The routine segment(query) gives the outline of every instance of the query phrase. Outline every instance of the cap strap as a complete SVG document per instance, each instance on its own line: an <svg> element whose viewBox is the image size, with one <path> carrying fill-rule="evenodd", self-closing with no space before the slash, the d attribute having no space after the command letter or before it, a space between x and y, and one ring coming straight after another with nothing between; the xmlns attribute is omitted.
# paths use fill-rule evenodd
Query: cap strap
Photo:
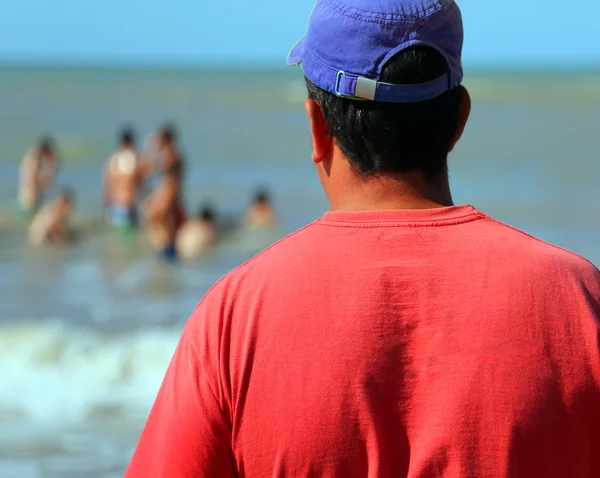
<svg viewBox="0 0 600 478"><path fill-rule="evenodd" d="M335 92L338 96L358 99L373 100L388 102L415 102L428 100L441 95L457 85L453 85L451 79L451 75L447 73L434 80L421 84L399 85L381 82L371 79L347 73L341 70L337 72Z"/></svg>
<svg viewBox="0 0 600 478"><path fill-rule="evenodd" d="M357 80L354 95L360 98L371 100L375 100L378 83L376 80L369 79L364 77L358 77Z"/></svg>

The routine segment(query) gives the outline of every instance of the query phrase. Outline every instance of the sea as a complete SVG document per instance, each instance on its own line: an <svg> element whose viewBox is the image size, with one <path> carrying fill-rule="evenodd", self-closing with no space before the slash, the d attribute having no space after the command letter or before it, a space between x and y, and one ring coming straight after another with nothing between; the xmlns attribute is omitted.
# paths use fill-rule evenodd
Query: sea
<svg viewBox="0 0 600 478"><path fill-rule="evenodd" d="M311 164L309 131L302 104L307 96L299 70L69 68L65 67L2 66L0 75L0 478L113 478L122 477L186 320L210 286L222 276L283 236L320 217L329 207ZM473 98L473 112L464 137L448 160L455 202L474 206L504 222L577 253L600 265L600 71L468 71L465 83ZM186 207L191 214L208 201L230 225L241 217L257 187L270 190L279 220L276 229L260 231L234 226L204 258L192 264L165 263L152 255L143 233L123 237L105 228L100 219L101 201L100 186L103 163L115 148L118 129L131 125L138 131L140 141L167 121L176 123L188 167L185 188ZM31 248L25 240L27 221L16 210L18 164L25 151L44 133L55 136L62 166L53 193L67 185L77 193L73 222L79 238L75 246Z"/></svg>

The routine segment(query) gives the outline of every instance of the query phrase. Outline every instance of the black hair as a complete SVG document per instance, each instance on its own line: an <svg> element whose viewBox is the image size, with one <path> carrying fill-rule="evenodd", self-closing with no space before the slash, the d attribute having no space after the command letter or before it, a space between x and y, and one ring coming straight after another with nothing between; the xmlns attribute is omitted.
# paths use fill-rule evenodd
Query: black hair
<svg viewBox="0 0 600 478"><path fill-rule="evenodd" d="M54 147L54 142L51 136L44 136L39 140L38 145L39 149L42 150L52 150Z"/></svg>
<svg viewBox="0 0 600 478"><path fill-rule="evenodd" d="M121 130L119 137L121 146L122 145L129 144L133 144L135 141L135 133L132 128L128 127Z"/></svg>
<svg viewBox="0 0 600 478"><path fill-rule="evenodd" d="M270 196L267 190L263 188L257 190L254 196L254 202L257 203L266 203L270 202Z"/></svg>
<svg viewBox="0 0 600 478"><path fill-rule="evenodd" d="M73 189L69 187L65 187L60 190L59 196L62 196L72 202L75 198L75 193Z"/></svg>
<svg viewBox="0 0 600 478"><path fill-rule="evenodd" d="M215 213L213 208L209 205L203 205L203 206L199 208L198 214L198 218L202 219L203 220L212 222L215 218Z"/></svg>
<svg viewBox="0 0 600 478"><path fill-rule="evenodd" d="M309 98L317 102L323 112L331 136L335 138L342 151L354 168L364 177L385 173L396 173L419 169L429 178L436 177L447 168L447 156L459 127L462 89L456 88L430 100L412 103L396 103L353 100L336 96L317 87L307 79ZM401 52L392 58L383 68L380 81L396 84L419 84L433 80L448 72L448 64L440 53L429 47L415 46Z"/></svg>
<svg viewBox="0 0 600 478"><path fill-rule="evenodd" d="M160 136L163 141L168 142L172 142L176 141L177 137L177 133L176 129L174 125L170 123L166 123L161 129L160 132Z"/></svg>

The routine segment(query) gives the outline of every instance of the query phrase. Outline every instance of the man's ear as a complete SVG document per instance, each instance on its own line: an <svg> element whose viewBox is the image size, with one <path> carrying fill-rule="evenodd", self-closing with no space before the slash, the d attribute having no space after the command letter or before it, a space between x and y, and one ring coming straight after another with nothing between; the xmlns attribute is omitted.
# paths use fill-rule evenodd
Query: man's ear
<svg viewBox="0 0 600 478"><path fill-rule="evenodd" d="M321 108L315 100L307 99L305 103L306 112L309 119L312 143L312 159L314 163L321 163L330 153L332 145L332 140L327 123Z"/></svg>
<svg viewBox="0 0 600 478"><path fill-rule="evenodd" d="M459 117L459 122L456 134L454 139L451 145L450 151L452 151L458 142L461 138L463 134L471 112L471 99L470 95L468 91L464 86L460 86L462 96Z"/></svg>

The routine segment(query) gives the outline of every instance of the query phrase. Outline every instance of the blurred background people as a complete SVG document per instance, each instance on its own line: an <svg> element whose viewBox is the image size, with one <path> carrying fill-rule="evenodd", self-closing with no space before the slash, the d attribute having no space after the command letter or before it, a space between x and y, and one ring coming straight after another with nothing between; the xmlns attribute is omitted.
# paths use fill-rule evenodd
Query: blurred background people
<svg viewBox="0 0 600 478"><path fill-rule="evenodd" d="M183 158L178 143L177 132L174 126L170 124L166 124L160 131L158 137L159 145L158 166L159 174L168 170L175 165L179 165L180 172L184 173L183 162Z"/></svg>
<svg viewBox="0 0 600 478"><path fill-rule="evenodd" d="M257 228L266 227L272 227L275 223L275 214L273 209L269 192L265 189L259 189L254 196L251 204L246 212L245 221L248 226Z"/></svg>
<svg viewBox="0 0 600 478"><path fill-rule="evenodd" d="M174 202L173 206L174 220L176 231L185 222L186 216L186 211L183 187L185 182L186 164L182 155L178 142L177 131L173 125L167 124L161 130L159 134L160 144L158 163L159 181L165 182L168 189L173 185ZM159 182L159 187L163 186Z"/></svg>
<svg viewBox="0 0 600 478"><path fill-rule="evenodd" d="M43 202L46 195L52 186L54 182L58 167L58 163L54 143L51 137L47 137L40 140L38 144L27 152L21 162L18 198L20 210L27 216L33 215Z"/></svg>
<svg viewBox="0 0 600 478"><path fill-rule="evenodd" d="M215 211L210 205L204 205L199 210L197 216L189 219L185 222L177 233L176 248L178 256L184 260L192 260L201 257L207 250L211 246L215 243L217 234L217 225Z"/></svg>
<svg viewBox="0 0 600 478"><path fill-rule="evenodd" d="M151 189L156 187L162 177L172 165L179 164L181 173L183 173L183 158L178 143L177 131L174 125L167 123L158 130L147 137L144 146L144 173Z"/></svg>
<svg viewBox="0 0 600 478"><path fill-rule="evenodd" d="M104 171L103 192L104 212L107 222L115 227L125 231L136 228L138 224L138 203L142 178L140 160L138 153L135 147L135 134L132 129L128 128L121 131L119 138L119 147L116 153L108 159Z"/></svg>
<svg viewBox="0 0 600 478"><path fill-rule="evenodd" d="M69 222L69 218L73 208L74 200L74 193L69 189L65 189L58 194L55 200L42 207L35 216L29 228L28 236L29 242L33 245L41 245L45 243L64 245L69 244L73 239L73 235Z"/></svg>
<svg viewBox="0 0 600 478"><path fill-rule="evenodd" d="M158 186L145 202L145 218L150 244L159 255L168 260L173 260L177 259L176 240L178 231L186 219L183 213L181 193L181 163L176 162L165 171Z"/></svg>

